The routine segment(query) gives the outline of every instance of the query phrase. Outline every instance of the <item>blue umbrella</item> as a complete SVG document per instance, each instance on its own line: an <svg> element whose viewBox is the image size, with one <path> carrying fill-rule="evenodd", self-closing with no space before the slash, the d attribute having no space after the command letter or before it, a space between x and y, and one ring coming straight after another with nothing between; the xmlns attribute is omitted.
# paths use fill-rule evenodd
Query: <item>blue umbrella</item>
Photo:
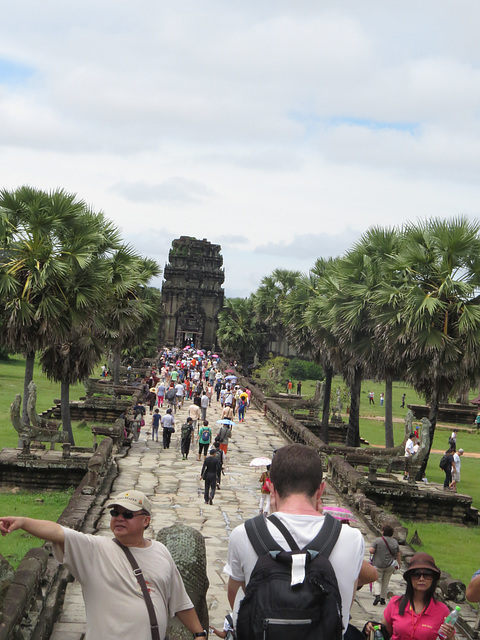
<svg viewBox="0 0 480 640"><path fill-rule="evenodd" d="M217 421L216 422L216 423L221 424L233 426L235 426L235 424L232 420L226 419L222 419Z"/></svg>

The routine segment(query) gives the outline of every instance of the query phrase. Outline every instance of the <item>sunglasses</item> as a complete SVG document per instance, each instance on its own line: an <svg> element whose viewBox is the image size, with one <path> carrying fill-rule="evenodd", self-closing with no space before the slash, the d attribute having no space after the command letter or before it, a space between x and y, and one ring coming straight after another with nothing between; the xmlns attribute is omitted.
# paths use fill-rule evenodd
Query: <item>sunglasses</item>
<svg viewBox="0 0 480 640"><path fill-rule="evenodd" d="M434 577L434 573L430 571L426 570L418 570L412 572L411 575L412 578L419 579L423 577L423 578L428 579L432 579L432 581Z"/></svg>
<svg viewBox="0 0 480 640"><path fill-rule="evenodd" d="M129 520L130 520L135 517L141 515L147 515L144 511L134 512L127 511L121 512L115 509L111 509L113 510L110 510L110 515L115 518L120 516L121 515L124 519Z"/></svg>

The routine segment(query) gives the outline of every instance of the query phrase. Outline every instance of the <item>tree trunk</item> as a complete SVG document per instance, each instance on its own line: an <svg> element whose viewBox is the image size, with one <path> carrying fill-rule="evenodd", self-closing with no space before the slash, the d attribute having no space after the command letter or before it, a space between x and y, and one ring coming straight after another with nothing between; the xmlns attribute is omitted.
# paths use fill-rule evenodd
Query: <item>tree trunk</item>
<svg viewBox="0 0 480 640"><path fill-rule="evenodd" d="M385 445L387 448L394 447L393 424L392 412L393 408L393 401L392 397L393 389L393 378L391 374L387 374L385 381Z"/></svg>
<svg viewBox="0 0 480 640"><path fill-rule="evenodd" d="M360 400L362 376L362 367L356 366L354 370L354 377L350 387L350 394L351 398L349 420L347 432L346 446L359 447L360 445L359 425L360 405Z"/></svg>
<svg viewBox="0 0 480 640"><path fill-rule="evenodd" d="M116 386L120 383L120 370L121 350L120 341L115 346L113 357L113 381Z"/></svg>
<svg viewBox="0 0 480 640"><path fill-rule="evenodd" d="M68 381L62 380L61 383L61 412L62 428L63 432L67 433L69 441L71 445L75 445L71 423L70 407L69 394L69 389L70 385Z"/></svg>
<svg viewBox="0 0 480 640"><path fill-rule="evenodd" d="M329 444L328 427L329 422L331 389L333 377L333 367L329 366L325 370L325 381L324 392L323 407L321 427L320 434L321 439L326 443L324 444Z"/></svg>
<svg viewBox="0 0 480 640"><path fill-rule="evenodd" d="M436 426L438 416L439 402L439 398L438 389L434 387L431 394L430 403L430 407L429 420L431 424L429 431L430 435L430 439L428 451L416 477L416 480L421 481L425 474L428 463L429 457L433 442Z"/></svg>

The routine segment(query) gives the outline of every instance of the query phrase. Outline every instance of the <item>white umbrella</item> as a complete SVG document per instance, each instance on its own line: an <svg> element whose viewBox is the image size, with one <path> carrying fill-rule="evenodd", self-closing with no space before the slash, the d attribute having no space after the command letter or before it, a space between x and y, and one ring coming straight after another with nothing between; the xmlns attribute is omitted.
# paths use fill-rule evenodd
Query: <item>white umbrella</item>
<svg viewBox="0 0 480 640"><path fill-rule="evenodd" d="M255 467L266 466L270 465L272 461L271 460L270 458L266 457L257 457L259 458L254 458L249 464L249 466Z"/></svg>
<svg viewBox="0 0 480 640"><path fill-rule="evenodd" d="M219 419L221 420L217 420L216 423L226 425L235 426L235 424L232 420L228 419Z"/></svg>

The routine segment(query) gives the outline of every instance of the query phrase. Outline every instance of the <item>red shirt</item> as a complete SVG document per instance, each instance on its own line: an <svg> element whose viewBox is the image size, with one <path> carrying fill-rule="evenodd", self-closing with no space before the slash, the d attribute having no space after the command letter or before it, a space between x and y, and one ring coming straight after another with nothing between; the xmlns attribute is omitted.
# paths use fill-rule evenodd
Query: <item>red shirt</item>
<svg viewBox="0 0 480 640"><path fill-rule="evenodd" d="M416 614L412 609L410 604L407 605L403 616L399 616L399 602L402 596L398 596L392 598L384 611L384 619L391 625L393 630L391 640L436 640L439 628L449 613L449 609L445 604L431 600L427 608L420 614Z"/></svg>

